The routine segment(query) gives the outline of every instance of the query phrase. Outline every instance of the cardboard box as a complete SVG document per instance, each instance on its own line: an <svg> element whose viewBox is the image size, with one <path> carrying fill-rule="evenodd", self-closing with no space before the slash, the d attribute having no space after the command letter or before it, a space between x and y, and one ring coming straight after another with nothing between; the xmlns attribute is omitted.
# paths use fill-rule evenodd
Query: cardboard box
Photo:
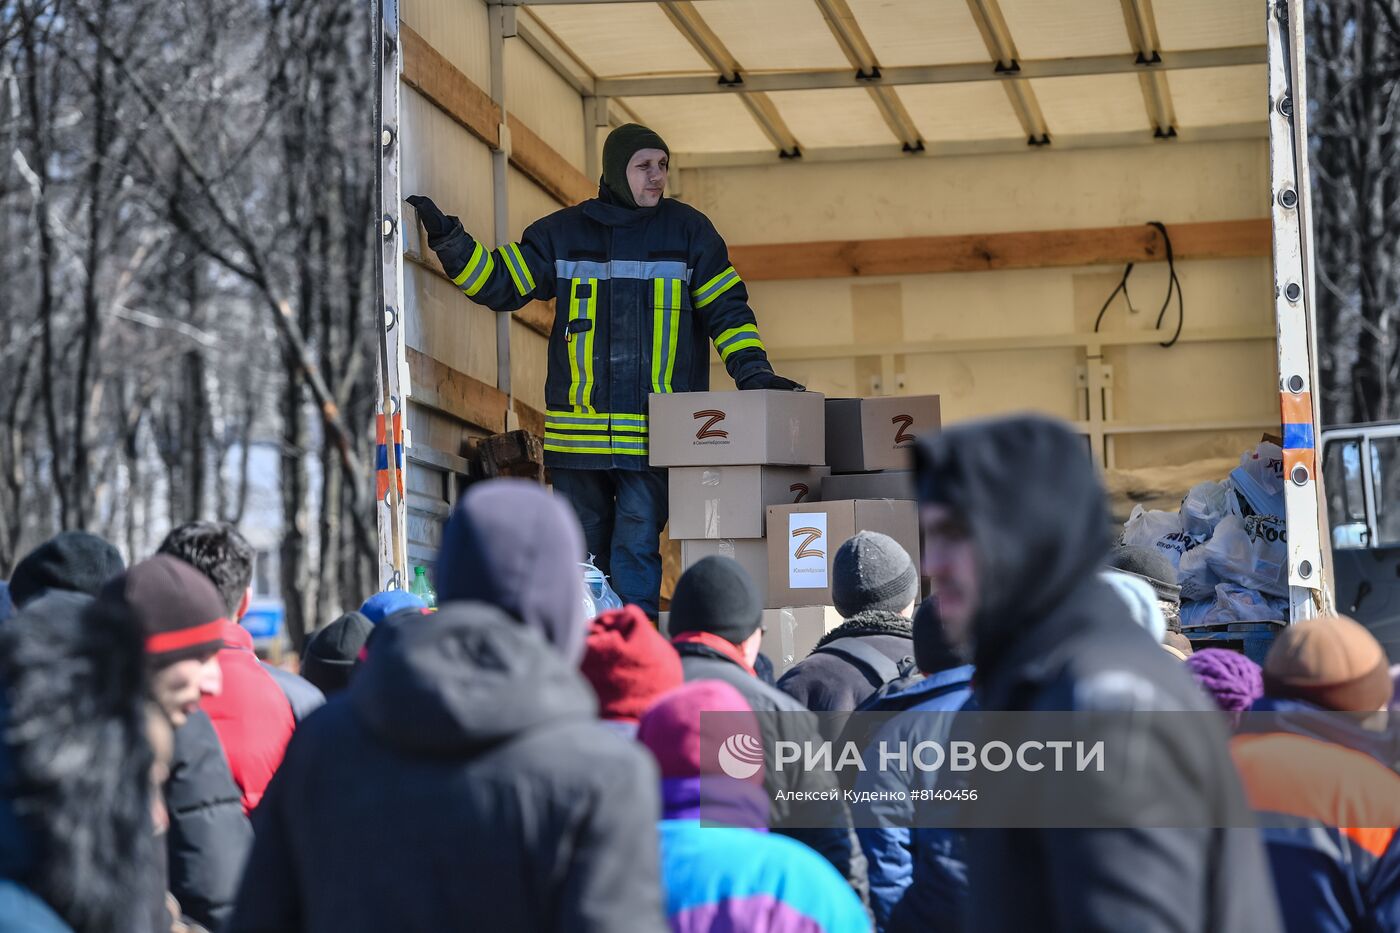
<svg viewBox="0 0 1400 933"><path fill-rule="evenodd" d="M683 540L681 544L682 572L704 557L718 555L734 559L749 573L756 591L764 606L768 606L767 593L769 576L768 569L768 551L767 542L764 538L746 539Z"/></svg>
<svg viewBox="0 0 1400 933"><path fill-rule="evenodd" d="M908 470L912 468L911 448L916 437L939 430L941 423L939 396L909 396L859 399L826 399L826 462L834 474L881 470Z"/></svg>
<svg viewBox="0 0 1400 933"><path fill-rule="evenodd" d="M828 471L826 467L713 466L673 468L669 470L669 536L678 539L758 538L765 535L766 509L769 505L819 501L822 478Z"/></svg>
<svg viewBox="0 0 1400 933"><path fill-rule="evenodd" d="M768 608L795 605L831 605L831 563L840 545L861 530L877 531L889 535L904 547L918 568L920 561L920 538L916 503L905 500L880 499L876 500L847 500L768 507Z"/></svg>
<svg viewBox="0 0 1400 933"><path fill-rule="evenodd" d="M830 475L823 477L821 488L821 500L860 499L889 499L916 500L915 474L911 471L883 471L885 472Z"/></svg>
<svg viewBox="0 0 1400 933"><path fill-rule="evenodd" d="M767 390L657 394L650 395L648 422L651 466L776 465L823 465L826 448L824 398L820 393Z"/></svg>
<svg viewBox="0 0 1400 933"><path fill-rule="evenodd" d="M837 627L844 621L836 610L829 606L811 606L807 607L788 607L764 610L763 617L764 632L760 649L773 664L775 676L779 677L798 661L806 658L825 634Z"/></svg>

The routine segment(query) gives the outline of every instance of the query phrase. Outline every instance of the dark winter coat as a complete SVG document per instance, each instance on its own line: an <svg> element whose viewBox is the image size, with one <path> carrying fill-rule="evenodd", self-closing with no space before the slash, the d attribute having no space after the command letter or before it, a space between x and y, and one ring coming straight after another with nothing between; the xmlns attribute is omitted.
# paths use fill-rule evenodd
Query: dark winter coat
<svg viewBox="0 0 1400 933"><path fill-rule="evenodd" d="M810 654L787 671L778 682L777 687L799 701L805 708L817 712L852 712L889 680L913 664L912 624L909 619L892 612L874 611L856 615L825 635ZM840 653L841 648L848 646L856 641L876 650L889 661L888 677L865 662Z"/></svg>
<svg viewBox="0 0 1400 933"><path fill-rule="evenodd" d="M71 929L83 933L149 933L151 918L164 896L164 879L151 809L151 752L146 740L147 675L142 631L129 615L100 612L87 595L54 590L36 598L0 628L0 931L21 930L32 933Z"/></svg>
<svg viewBox="0 0 1400 933"><path fill-rule="evenodd" d="M709 390L710 342L736 382L757 371L771 371L743 282L730 263L724 241L704 214L676 199L663 199L655 208L629 209L615 204L604 187L598 197L548 215L525 228L521 241L490 250L457 227L431 243L447 273L471 300L502 312L516 310L534 300L558 301L548 344L544 446L546 464L554 468L648 470L648 395Z"/></svg>
<svg viewBox="0 0 1400 933"><path fill-rule="evenodd" d="M974 628L977 675L975 701L987 711L1104 709L1209 711L1211 707L1185 670L1127 618L1126 607L1096 573L1107 555L1111 526L1106 499L1081 437L1048 418L1024 417L956 427L921 442L916 456L921 497L956 507L969 529L981 578ZM976 929L990 931L1271 931L1279 929L1264 852L1254 829L1125 829L985 829L968 832L971 919ZM1114 800L1140 793L1142 809L1167 797L1191 812L1234 815L1244 808L1242 789L1230 761L1224 729L1211 717L1192 717L1195 729L1144 727L1131 734L1133 759L1153 777L1118 790Z"/></svg>
<svg viewBox="0 0 1400 933"><path fill-rule="evenodd" d="M686 681L719 680L734 686L754 711L760 714L760 727L781 729L778 739L814 743L821 741L817 719L789 695L760 681L732 660L704 645L693 643L676 644ZM769 828L803 842L825 857L848 881L864 903L869 898L866 862L844 804L839 805L845 819L845 826L829 828L832 824L830 802L806 804L800 801L774 800L770 807ZM765 771L765 791L772 800L779 790L821 792L839 790L835 777L821 770L785 769L780 776L785 785L776 784L773 769ZM787 714L782 716L763 716L775 712Z"/></svg>
<svg viewBox="0 0 1400 933"><path fill-rule="evenodd" d="M170 824L167 835L168 887L181 906L183 914L217 933L231 914L243 868L253 844L253 830L243 810L241 792L232 775L229 763L209 716L199 710L174 732L173 762L164 789Z"/></svg>
<svg viewBox="0 0 1400 933"><path fill-rule="evenodd" d="M308 933L490 931L509 933L565 930L621 933L665 930L659 875L657 771L645 751L608 731L595 719L595 702L585 681L540 636L484 603L453 603L432 616L401 614L378 625L372 648L349 687L299 727L255 817L258 834L230 930L241 933L299 930Z"/></svg>
<svg viewBox="0 0 1400 933"><path fill-rule="evenodd" d="M262 667L278 685L291 707L294 721L297 725L326 702L326 697L322 691L305 678L263 661Z"/></svg>

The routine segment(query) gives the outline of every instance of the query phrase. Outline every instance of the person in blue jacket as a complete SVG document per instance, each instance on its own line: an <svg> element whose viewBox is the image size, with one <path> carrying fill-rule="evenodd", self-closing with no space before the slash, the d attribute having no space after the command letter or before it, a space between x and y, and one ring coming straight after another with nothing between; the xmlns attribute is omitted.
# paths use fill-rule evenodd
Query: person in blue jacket
<svg viewBox="0 0 1400 933"><path fill-rule="evenodd" d="M868 864L871 903L878 931L925 926L936 929L961 929L967 898L967 880L962 833L951 829L913 828L913 805L906 802L852 813ZM921 676L891 683L891 689L871 698L860 712L902 712L885 724L863 750L867 768L857 783L858 791L908 791L932 788L921 773L878 768L880 741L889 746L946 740L952 717L927 714L954 713L971 703L973 667L967 660L972 650L964 639L952 639L937 611L935 597L922 602L913 619L913 651Z"/></svg>
<svg viewBox="0 0 1400 933"><path fill-rule="evenodd" d="M658 537L668 518L666 473L648 465L648 401L651 394L709 390L710 341L739 389L802 389L798 384L773 373L741 278L729 261L726 244L703 213L665 195L670 153L664 141L649 128L629 123L613 130L603 146L603 173L597 197L550 214L527 227L520 241L490 248L464 231L458 217L445 215L427 196L409 196L447 275L473 301L499 312L512 312L535 300L557 302L548 348L544 454L556 490L571 503L583 527L588 548L625 603L635 604L656 618L662 571Z"/></svg>

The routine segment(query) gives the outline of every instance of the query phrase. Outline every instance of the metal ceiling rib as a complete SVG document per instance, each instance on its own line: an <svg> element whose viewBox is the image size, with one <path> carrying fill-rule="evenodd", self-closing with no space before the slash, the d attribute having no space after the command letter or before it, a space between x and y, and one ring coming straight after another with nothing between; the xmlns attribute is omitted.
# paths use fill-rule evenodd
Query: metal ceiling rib
<svg viewBox="0 0 1400 933"><path fill-rule="evenodd" d="M524 38L587 97L630 100L632 110L676 130L708 114L701 165L747 164L762 154L753 146L758 137L735 122L739 103L781 157L847 158L888 145L882 123L906 151L954 154L1050 144L1075 148L1174 136L1186 125L1182 138L1254 138L1259 126L1234 99L1265 58L1256 0L1174 0L1155 9L1150 0L661 0L485 0L492 4L532 7ZM726 107L704 103L701 95L731 95L738 99ZM809 93L838 88L861 89L862 95ZM1125 92L1141 99L1134 112L1126 108ZM1203 30L1200 17L1221 27ZM823 127L819 115L840 129Z"/></svg>
<svg viewBox="0 0 1400 933"><path fill-rule="evenodd" d="M1177 120L1171 92L1165 74L1155 66L1161 61L1161 45L1151 0L1120 0L1129 38L1144 70L1139 76L1143 100L1156 138L1169 138L1177 136L1176 124Z"/></svg>
<svg viewBox="0 0 1400 933"><path fill-rule="evenodd" d="M1013 75L1020 70L1017 51L1004 17L996 0L967 0L967 5L980 32L988 52L998 71ZM1050 137L1039 103L1028 81L1013 78L1003 83L1007 96L1020 122L1028 144L1034 146L1049 145Z"/></svg>
<svg viewBox="0 0 1400 933"><path fill-rule="evenodd" d="M739 63L709 26L690 0L676 0L662 5L663 12L683 35L720 76L719 81L734 84L742 83L742 70ZM777 149L779 157L798 157L802 153L799 143L766 93L760 92L746 92L741 95L742 102Z"/></svg>
<svg viewBox="0 0 1400 933"><path fill-rule="evenodd" d="M857 76L873 79L880 75L880 66L874 52L845 0L815 0L828 26L850 63L856 70ZM922 152L924 147L921 134L894 88L880 86L868 87L868 92L888 125L906 152Z"/></svg>

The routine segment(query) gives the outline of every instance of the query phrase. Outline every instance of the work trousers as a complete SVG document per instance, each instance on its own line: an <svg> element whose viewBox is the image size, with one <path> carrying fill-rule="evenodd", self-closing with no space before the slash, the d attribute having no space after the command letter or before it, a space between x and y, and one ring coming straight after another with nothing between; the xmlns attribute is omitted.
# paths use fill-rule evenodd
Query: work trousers
<svg viewBox="0 0 1400 933"><path fill-rule="evenodd" d="M625 604L635 604L655 620L658 614L662 573L659 536L668 519L668 485L665 471L555 469L551 471L554 490L571 504L581 524L587 547L597 567L610 577L611 586Z"/></svg>

